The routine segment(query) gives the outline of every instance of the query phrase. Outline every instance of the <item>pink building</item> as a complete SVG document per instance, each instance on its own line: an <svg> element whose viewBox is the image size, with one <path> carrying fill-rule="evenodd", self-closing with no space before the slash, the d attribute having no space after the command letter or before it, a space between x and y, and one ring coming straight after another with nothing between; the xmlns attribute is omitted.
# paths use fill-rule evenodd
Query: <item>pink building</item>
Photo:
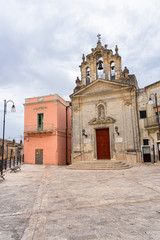
<svg viewBox="0 0 160 240"><path fill-rule="evenodd" d="M24 162L30 164L59 165L63 165L70 164L71 142L71 110L69 102L64 100L56 94L54 95L45 96L41 97L29 98L25 99L24 110Z"/></svg>

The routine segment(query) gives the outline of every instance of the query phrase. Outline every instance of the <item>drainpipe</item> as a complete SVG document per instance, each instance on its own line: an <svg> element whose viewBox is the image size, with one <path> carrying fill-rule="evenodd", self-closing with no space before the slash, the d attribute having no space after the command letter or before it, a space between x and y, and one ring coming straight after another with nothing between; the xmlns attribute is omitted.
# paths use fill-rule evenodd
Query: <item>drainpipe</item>
<svg viewBox="0 0 160 240"><path fill-rule="evenodd" d="M71 104L70 102L68 106L66 106L66 165L70 164L68 162L68 116L67 112L68 114L68 109L71 105Z"/></svg>
<svg viewBox="0 0 160 240"><path fill-rule="evenodd" d="M149 131L148 134L151 139L152 139L153 145L153 163L155 163L155 153L154 142L154 138L150 135Z"/></svg>
<svg viewBox="0 0 160 240"><path fill-rule="evenodd" d="M141 151L141 133L139 123L139 113L138 109L139 111L138 106L138 99L137 94L139 94L137 90L136 91L135 95L136 103L136 108L137 122L138 130L137 128L138 132L138 151L142 152Z"/></svg>
<svg viewBox="0 0 160 240"><path fill-rule="evenodd" d="M66 106L66 165L68 165L68 138L67 140L68 136L67 137L68 130L68 114L67 116L68 108L70 106Z"/></svg>

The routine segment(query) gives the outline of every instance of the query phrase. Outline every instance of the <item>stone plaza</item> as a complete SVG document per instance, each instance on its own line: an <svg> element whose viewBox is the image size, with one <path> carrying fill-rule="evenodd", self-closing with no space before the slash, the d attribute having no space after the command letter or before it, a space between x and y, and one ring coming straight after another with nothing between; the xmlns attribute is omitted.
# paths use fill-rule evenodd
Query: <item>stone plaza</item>
<svg viewBox="0 0 160 240"><path fill-rule="evenodd" d="M5 180L0 180L1 195L0 200L1 211L0 216L0 240L97 240L156 240L160 239L160 165L154 164L137 166L124 170L74 170L68 169L64 166L27 165L23 164L20 171L10 173L9 171L5 173Z"/></svg>

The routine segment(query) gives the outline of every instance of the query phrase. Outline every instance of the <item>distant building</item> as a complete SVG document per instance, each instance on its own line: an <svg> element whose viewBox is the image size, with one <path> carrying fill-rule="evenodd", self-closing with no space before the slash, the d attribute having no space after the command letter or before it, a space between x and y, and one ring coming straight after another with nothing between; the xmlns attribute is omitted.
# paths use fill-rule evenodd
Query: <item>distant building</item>
<svg viewBox="0 0 160 240"><path fill-rule="evenodd" d="M91 48L92 52L85 57L83 53L82 62L80 66L81 76L80 80L77 76L76 85L73 94L70 95L72 106L72 162L106 159L110 160L113 159L136 163L154 161L158 161L159 157L160 141L158 135L158 124L156 116L155 118L156 110L155 105L148 105L150 93L158 93L158 104L160 110L160 82L155 83L142 89L138 89L138 84L134 74L129 74L129 71L126 66L122 72L121 66L121 58L118 52L118 46L115 47L115 53L110 49L107 48L107 44L103 47L99 37L96 48ZM146 155L144 155L149 153L150 157ZM153 124L149 124L151 120Z"/></svg>
<svg viewBox="0 0 160 240"><path fill-rule="evenodd" d="M138 112L139 124L140 140L140 144L142 156L142 162L157 162L160 158L160 139L159 135L158 116L157 109L158 107L159 117L160 115L160 81L159 81L145 87L145 88L137 90L137 98ZM157 106L156 108L155 99L155 94L157 94ZM153 104L149 104L149 98L153 99Z"/></svg>
<svg viewBox="0 0 160 240"><path fill-rule="evenodd" d="M71 143L71 114L70 103L64 100L56 94L54 95L45 96L41 97L29 98L25 99L24 110L24 163L36 164L55 165L65 165L70 163Z"/></svg>
<svg viewBox="0 0 160 240"><path fill-rule="evenodd" d="M4 160L5 158L9 159L14 157L17 159L18 156L19 158L20 154L22 158L23 154L23 145L21 140L20 143L15 142L15 139L13 139L13 141L8 140L4 140ZM0 158L1 160L2 152L2 139L0 139Z"/></svg>

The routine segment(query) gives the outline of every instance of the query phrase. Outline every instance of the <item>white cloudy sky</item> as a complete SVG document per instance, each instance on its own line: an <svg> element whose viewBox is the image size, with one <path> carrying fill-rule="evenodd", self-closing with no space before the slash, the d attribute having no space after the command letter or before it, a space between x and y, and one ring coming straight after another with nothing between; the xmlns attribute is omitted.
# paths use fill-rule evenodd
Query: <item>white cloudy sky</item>
<svg viewBox="0 0 160 240"><path fill-rule="evenodd" d="M58 93L62 97L66 99L72 92L75 85L75 80L78 75L80 77L79 67L83 53L86 55L90 53L92 47L96 47L97 37L97 32L102 35L101 41L103 45L108 43L108 48L114 50L116 44L118 45L119 53L122 58L122 69L127 66L131 74L135 74L141 88L154 82L160 80L160 0L151 0L94 0L0 0L0 137L2 137L3 107L3 101L11 99L14 101L17 109L16 113L10 113L11 104L8 104L8 111L6 117L6 132L5 137L18 140L23 134L23 105L25 98Z"/></svg>

